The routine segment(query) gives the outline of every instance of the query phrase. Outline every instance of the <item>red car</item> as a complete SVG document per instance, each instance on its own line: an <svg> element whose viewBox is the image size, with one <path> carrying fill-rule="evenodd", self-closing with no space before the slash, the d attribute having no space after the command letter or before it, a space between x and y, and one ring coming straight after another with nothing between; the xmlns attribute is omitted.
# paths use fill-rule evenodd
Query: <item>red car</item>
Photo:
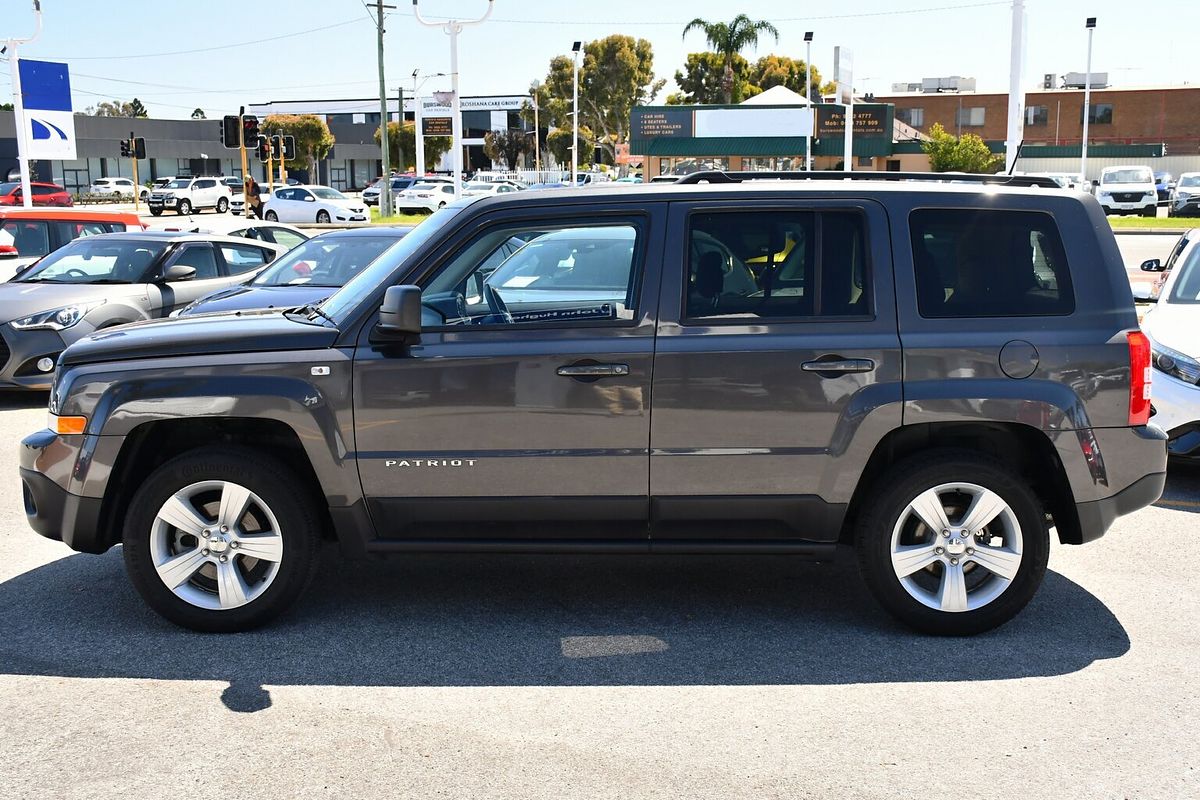
<svg viewBox="0 0 1200 800"><path fill-rule="evenodd" d="M71 196L64 187L49 183L32 182L33 206L47 206L68 207L74 205ZM0 184L0 206L19 206L23 204L22 199L21 186L19 182L5 182Z"/></svg>

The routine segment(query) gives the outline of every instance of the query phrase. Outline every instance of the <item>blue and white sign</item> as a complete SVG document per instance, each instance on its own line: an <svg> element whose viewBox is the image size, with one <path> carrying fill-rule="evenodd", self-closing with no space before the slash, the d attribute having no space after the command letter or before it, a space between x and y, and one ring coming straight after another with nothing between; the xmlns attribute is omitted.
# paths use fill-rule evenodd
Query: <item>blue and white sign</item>
<svg viewBox="0 0 1200 800"><path fill-rule="evenodd" d="M26 158L35 159L71 160L76 158L76 139L68 69L65 63L38 61L21 59L18 64L20 86L25 125Z"/></svg>

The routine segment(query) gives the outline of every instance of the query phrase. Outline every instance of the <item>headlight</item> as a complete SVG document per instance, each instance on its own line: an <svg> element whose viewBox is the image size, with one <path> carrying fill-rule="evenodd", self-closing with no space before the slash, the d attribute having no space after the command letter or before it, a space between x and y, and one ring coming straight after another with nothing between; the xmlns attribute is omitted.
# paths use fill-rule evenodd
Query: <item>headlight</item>
<svg viewBox="0 0 1200 800"><path fill-rule="evenodd" d="M1179 379L1195 385L1200 379L1200 362L1180 352L1165 346L1152 339L1152 365L1157 369Z"/></svg>
<svg viewBox="0 0 1200 800"><path fill-rule="evenodd" d="M57 331L72 327L76 324L90 311L104 304L105 300L95 302L72 305L14 320L10 324L15 330L50 330Z"/></svg>
<svg viewBox="0 0 1200 800"><path fill-rule="evenodd" d="M1100 197L1106 197L1111 196L1111 191L1107 190L1099 190L1097 194Z"/></svg>

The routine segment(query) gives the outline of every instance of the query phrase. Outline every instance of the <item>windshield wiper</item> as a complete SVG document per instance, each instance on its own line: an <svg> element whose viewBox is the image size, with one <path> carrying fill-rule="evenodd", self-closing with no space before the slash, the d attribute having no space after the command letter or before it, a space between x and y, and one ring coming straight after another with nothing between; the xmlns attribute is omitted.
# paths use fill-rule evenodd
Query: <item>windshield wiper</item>
<svg viewBox="0 0 1200 800"><path fill-rule="evenodd" d="M293 309L289 309L286 313L303 315L310 320L318 316L336 325L336 321L330 316L323 311L315 304L310 303Z"/></svg>

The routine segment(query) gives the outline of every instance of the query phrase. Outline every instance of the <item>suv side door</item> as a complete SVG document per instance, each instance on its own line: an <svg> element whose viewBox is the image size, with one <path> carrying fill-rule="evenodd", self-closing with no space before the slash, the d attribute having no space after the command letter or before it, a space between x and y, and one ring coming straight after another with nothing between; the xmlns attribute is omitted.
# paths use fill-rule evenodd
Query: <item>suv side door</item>
<svg viewBox="0 0 1200 800"><path fill-rule="evenodd" d="M878 203L858 199L794 200L783 195L777 199L720 200L672 203L667 241L680 243L665 265L653 386L654 408L651 435L652 534L655 541L686 540L835 541L848 504L875 444L902 422L902 375L887 215Z"/></svg>
<svg viewBox="0 0 1200 800"><path fill-rule="evenodd" d="M422 286L425 325L419 344L403 347L370 341L374 322L365 324L357 345L354 369L354 418L359 474L378 536L392 540L621 540L636 548L648 547L649 404L665 206L661 204L589 206L585 211L556 208L501 210L461 227L412 270L404 282ZM537 235L484 278L495 251L529 232Z"/></svg>
<svg viewBox="0 0 1200 800"><path fill-rule="evenodd" d="M192 191L193 205L197 207L208 207L216 205L219 192L217 188L217 180L209 178L203 178L195 181L192 186Z"/></svg>

